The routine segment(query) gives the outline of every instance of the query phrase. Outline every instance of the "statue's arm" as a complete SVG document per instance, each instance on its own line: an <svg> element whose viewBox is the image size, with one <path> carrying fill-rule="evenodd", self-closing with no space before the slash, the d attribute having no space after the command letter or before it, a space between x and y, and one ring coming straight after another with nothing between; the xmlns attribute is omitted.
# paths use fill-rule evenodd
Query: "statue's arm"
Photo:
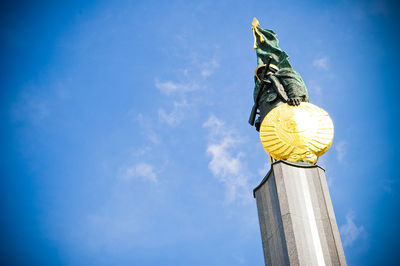
<svg viewBox="0 0 400 266"><path fill-rule="evenodd" d="M291 69L286 69L288 70L282 70L278 75L284 87L286 93L289 99L288 100L288 104L293 105L299 105L301 101L302 102L308 102L308 93L305 85L301 77L298 73Z"/></svg>
<svg viewBox="0 0 400 266"><path fill-rule="evenodd" d="M286 91L288 95L289 99L297 99L303 102L308 102L308 93L306 88L304 84L291 84L286 90Z"/></svg>

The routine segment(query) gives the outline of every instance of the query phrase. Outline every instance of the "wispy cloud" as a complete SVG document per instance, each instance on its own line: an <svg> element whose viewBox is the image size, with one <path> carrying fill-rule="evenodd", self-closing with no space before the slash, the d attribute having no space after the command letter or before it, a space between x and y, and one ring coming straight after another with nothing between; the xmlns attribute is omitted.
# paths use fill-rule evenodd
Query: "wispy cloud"
<svg viewBox="0 0 400 266"><path fill-rule="evenodd" d="M157 175L156 174L152 165L149 164L144 162L140 162L142 163L137 163L136 165L130 166L123 169L120 169L120 177L125 180L129 181L138 178L140 178L145 181L149 181L154 183L158 183Z"/></svg>
<svg viewBox="0 0 400 266"><path fill-rule="evenodd" d="M214 57L208 60L199 60L199 54L195 53L191 55L191 63L187 65L180 70L180 77L177 82L172 80L160 81L159 79L155 79L155 87L163 94L169 97L169 100L172 105L172 109L168 111L165 107L158 108L158 116L160 121L166 123L170 126L177 126L184 118L189 106L192 108L196 107L193 101L193 97L189 97L189 94L199 90L205 87L204 81L208 77L212 75L219 66L218 60Z"/></svg>
<svg viewBox="0 0 400 266"><path fill-rule="evenodd" d="M325 70L329 69L328 68L328 58L326 57L320 57L322 58L318 58L313 61L313 66L320 69Z"/></svg>
<svg viewBox="0 0 400 266"><path fill-rule="evenodd" d="M268 163L264 163L264 167L259 169L258 171L258 175L260 176L264 176L268 173L269 169L269 167Z"/></svg>
<svg viewBox="0 0 400 266"><path fill-rule="evenodd" d="M168 113L162 108L159 109L158 112L159 117L162 122L166 122L167 124L171 126L175 126L180 123L183 119L185 110L188 106L188 105L185 100L181 102L174 102L173 105L173 110Z"/></svg>
<svg viewBox="0 0 400 266"><path fill-rule="evenodd" d="M219 62L215 59L217 58L212 58L212 59L201 64L201 68L200 72L203 77L207 77L211 76L214 72L219 66Z"/></svg>
<svg viewBox="0 0 400 266"><path fill-rule="evenodd" d="M346 216L346 223L340 227L340 231L343 241L343 245L344 247L349 246L351 246L358 238L364 234L365 234L365 231L363 226L357 226L354 221L355 220L355 216L353 212L349 212Z"/></svg>
<svg viewBox="0 0 400 266"><path fill-rule="evenodd" d="M150 146L146 146L142 147L134 151L133 154L134 157L140 157L148 153L152 150L152 147Z"/></svg>
<svg viewBox="0 0 400 266"><path fill-rule="evenodd" d="M171 81L166 81L162 82L157 79L156 78L155 83L156 88L160 90L160 92L164 94L169 96L173 94L180 93L185 93L191 91L197 90L199 87L194 83L179 83Z"/></svg>
<svg viewBox="0 0 400 266"><path fill-rule="evenodd" d="M189 105L186 99L186 94L191 91L197 90L200 87L195 83L178 83L171 81L161 82L156 79L155 85L162 93L170 97L172 97L173 101L173 107L171 111L167 111L163 108L158 108L158 114L160 121L166 123L170 126L177 126L184 118L185 112Z"/></svg>
<svg viewBox="0 0 400 266"><path fill-rule="evenodd" d="M142 134L146 136L153 144L159 144L161 140L161 138L155 131L152 126L152 121L151 119L144 116L143 114L139 113L136 118L136 119L139 123L142 129Z"/></svg>
<svg viewBox="0 0 400 266"><path fill-rule="evenodd" d="M219 181L223 183L226 189L226 199L227 203L232 203L238 198L244 199L249 198L249 187L245 167L242 161L243 153L234 151L240 141L239 137L235 135L233 131L226 126L224 122L220 120L213 115L211 115L207 121L202 125L205 127L210 129L210 140L207 147L207 154L211 156L211 160L209 164L209 168L212 173Z"/></svg>
<svg viewBox="0 0 400 266"><path fill-rule="evenodd" d="M347 150L346 146L346 142L344 141L339 141L335 146L336 153L337 155L337 159L338 161L342 161L345 155Z"/></svg>

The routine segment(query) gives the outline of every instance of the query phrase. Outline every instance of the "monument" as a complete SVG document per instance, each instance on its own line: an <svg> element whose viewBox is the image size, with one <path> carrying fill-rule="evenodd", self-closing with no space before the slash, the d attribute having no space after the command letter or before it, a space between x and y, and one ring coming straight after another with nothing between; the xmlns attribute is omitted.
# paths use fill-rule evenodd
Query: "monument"
<svg viewBox="0 0 400 266"><path fill-rule="evenodd" d="M271 169L253 192L257 205L264 256L266 265L347 265L331 201L325 174L325 170L316 164L318 157L325 153L331 146L334 134L332 121L327 112L309 102L307 89L301 77L291 66L288 55L280 49L276 35L272 30L262 29L255 17L252 24L254 40L254 46L257 56L257 67L255 71L254 105L250 114L249 123L259 131L261 142L270 159Z"/></svg>

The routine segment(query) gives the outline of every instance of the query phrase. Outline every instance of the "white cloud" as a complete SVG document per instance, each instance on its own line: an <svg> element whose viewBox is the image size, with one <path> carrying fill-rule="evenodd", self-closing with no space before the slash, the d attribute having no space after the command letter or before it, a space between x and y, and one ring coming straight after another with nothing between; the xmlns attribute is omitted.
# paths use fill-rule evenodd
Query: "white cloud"
<svg viewBox="0 0 400 266"><path fill-rule="evenodd" d="M365 233L364 228L363 226L357 226L354 221L355 217L354 213L351 212L346 215L346 223L340 227L340 231L343 241L343 247L350 246L361 236Z"/></svg>
<svg viewBox="0 0 400 266"><path fill-rule="evenodd" d="M191 83L179 83L171 81L160 82L160 81L156 79L155 82L155 86L164 94L169 96L170 95L178 93L185 93L191 91L197 90L198 88L197 84Z"/></svg>
<svg viewBox="0 0 400 266"><path fill-rule="evenodd" d="M175 126L179 124L184 118L185 114L185 110L189 105L186 100L186 96L187 92L197 90L199 86L195 83L188 84L181 83L177 83L170 81L164 82L160 82L156 79L155 85L161 92L169 96L176 94L182 99L173 102L173 107L171 111L167 111L163 108L158 108L158 115L161 122L164 122L171 126Z"/></svg>
<svg viewBox="0 0 400 266"><path fill-rule="evenodd" d="M133 155L136 157L140 157L148 153L152 150L152 147L150 146L146 146L141 148L133 152Z"/></svg>
<svg viewBox="0 0 400 266"><path fill-rule="evenodd" d="M327 57L324 57L316 59L313 61L313 66L314 66L321 69L326 70L328 69L328 59Z"/></svg>
<svg viewBox="0 0 400 266"><path fill-rule="evenodd" d="M147 134L147 136L152 143L155 144L159 144L161 141L161 139L159 135L152 130L150 130Z"/></svg>
<svg viewBox="0 0 400 266"><path fill-rule="evenodd" d="M155 132L153 128L152 121L150 118L144 116L143 114L139 113L136 118L142 128L142 132L141 133L147 137L153 144L159 144L161 141L161 137Z"/></svg>
<svg viewBox="0 0 400 266"><path fill-rule="evenodd" d="M337 154L337 159L338 161L342 161L345 155L347 150L346 147L346 142L344 141L340 141L335 145L335 149Z"/></svg>
<svg viewBox="0 0 400 266"><path fill-rule="evenodd" d="M241 163L240 158L240 154L234 156L230 153L229 148L235 146L236 140L228 136L223 137L219 143L211 144L208 145L207 152L212 155L212 159L209 165L210 169L214 175L219 176L238 175L240 171Z"/></svg>
<svg viewBox="0 0 400 266"><path fill-rule="evenodd" d="M158 114L160 121L166 123L170 126L176 126L185 118L185 112L189 106L195 109L195 105L193 102L193 97L188 97L188 94L200 89L204 87L204 79L213 74L219 66L219 63L215 57L208 60L200 61L198 60L199 54L193 54L192 63L181 70L182 74L179 76L190 81L177 82L170 80L165 81L155 80L155 85L161 93L172 98L173 102L173 106L171 110L168 111L164 108L160 107L158 110ZM191 101L188 104L187 98Z"/></svg>
<svg viewBox="0 0 400 266"><path fill-rule="evenodd" d="M207 121L203 124L203 127L209 127L212 129L212 133L215 135L222 134L222 130L224 126L224 122L215 117L215 115L211 115Z"/></svg>
<svg viewBox="0 0 400 266"><path fill-rule="evenodd" d="M214 58L209 61L204 62L201 66L201 70L200 72L202 76L206 78L207 77L213 74L216 68L217 69L219 66L219 62Z"/></svg>
<svg viewBox="0 0 400 266"><path fill-rule="evenodd" d="M173 106L174 106L172 111L168 113L163 109L161 107L158 111L159 119L163 122L165 122L171 126L175 126L180 123L183 119L184 117L184 113L185 109L188 105L185 100L181 102L174 102Z"/></svg>
<svg viewBox="0 0 400 266"><path fill-rule="evenodd" d="M137 164L133 166L128 167L119 171L121 172L120 177L125 180L132 180L136 178L140 178L146 181L149 181L154 183L158 183L158 180L153 168L153 166L147 163L142 162Z"/></svg>
<svg viewBox="0 0 400 266"><path fill-rule="evenodd" d="M266 176L266 175L268 172L270 168L268 163L264 163L264 167L258 170L259 177L260 176Z"/></svg>
<svg viewBox="0 0 400 266"><path fill-rule="evenodd" d="M210 141L207 147L207 154L211 156L211 160L209 164L209 168L212 173L219 181L223 183L226 189L226 201L229 203L235 202L236 198L241 198L242 200L250 198L249 188L246 170L241 158L243 157L243 153L234 151L240 141L238 137L234 135L233 131L226 127L225 123L217 118L213 115L202 125L210 129Z"/></svg>

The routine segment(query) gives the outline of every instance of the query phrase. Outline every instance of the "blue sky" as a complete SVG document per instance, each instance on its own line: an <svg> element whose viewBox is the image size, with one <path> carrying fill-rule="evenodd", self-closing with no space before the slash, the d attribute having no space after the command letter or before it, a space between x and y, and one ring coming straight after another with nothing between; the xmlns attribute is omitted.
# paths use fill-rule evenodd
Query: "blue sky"
<svg viewBox="0 0 400 266"><path fill-rule="evenodd" d="M254 15L263 26L277 32L281 47L289 54L291 64L302 76L308 88L311 102L327 110L335 123L335 139L332 147L317 163L325 168L337 220L349 265L396 265L400 255L398 246L399 192L399 93L397 84L399 55L398 6L391 2L381 1L156 1L11 2L1 4L1 132L1 243L0 252L2 265L264 265L255 201L251 192L268 171L268 158L261 146L257 133L247 122L252 105L253 75L256 64L251 25Z"/></svg>

